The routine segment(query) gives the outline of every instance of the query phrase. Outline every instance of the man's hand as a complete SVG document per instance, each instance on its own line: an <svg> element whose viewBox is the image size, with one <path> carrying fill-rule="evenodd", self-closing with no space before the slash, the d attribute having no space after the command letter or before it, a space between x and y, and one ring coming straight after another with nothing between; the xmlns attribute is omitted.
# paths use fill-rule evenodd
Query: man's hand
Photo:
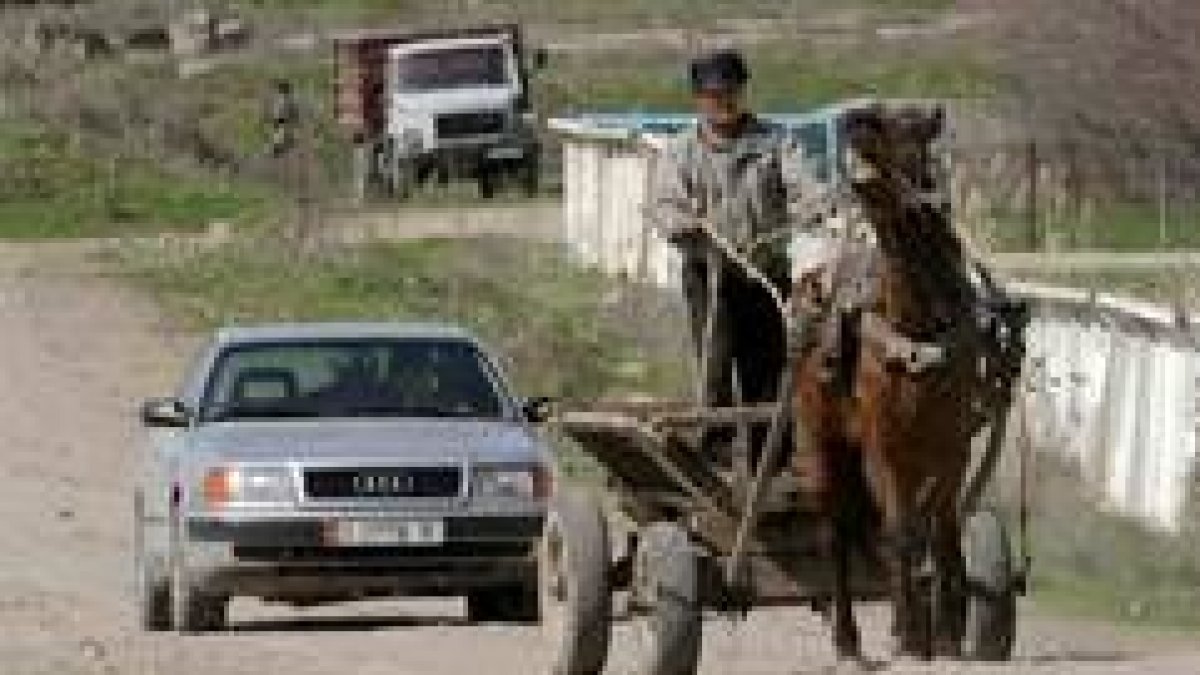
<svg viewBox="0 0 1200 675"><path fill-rule="evenodd" d="M676 227L671 233L668 238L669 242L677 246L696 248L708 242L708 236L704 229L699 224L691 224Z"/></svg>

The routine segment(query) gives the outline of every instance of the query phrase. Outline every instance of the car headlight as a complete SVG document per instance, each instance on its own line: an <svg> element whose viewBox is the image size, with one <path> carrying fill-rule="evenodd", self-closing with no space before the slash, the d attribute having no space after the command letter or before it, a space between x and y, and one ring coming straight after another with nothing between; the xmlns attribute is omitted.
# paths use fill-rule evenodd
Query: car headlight
<svg viewBox="0 0 1200 675"><path fill-rule="evenodd" d="M229 466L210 469L204 476L202 488L205 504L210 507L219 508L232 505L250 505L283 504L294 502L295 496L295 485L291 469L284 466Z"/></svg>
<svg viewBox="0 0 1200 675"><path fill-rule="evenodd" d="M511 498L542 501L550 495L552 484L551 475L545 467L534 466L517 468L507 467L482 467L474 469L472 485L472 495L479 497L488 497Z"/></svg>

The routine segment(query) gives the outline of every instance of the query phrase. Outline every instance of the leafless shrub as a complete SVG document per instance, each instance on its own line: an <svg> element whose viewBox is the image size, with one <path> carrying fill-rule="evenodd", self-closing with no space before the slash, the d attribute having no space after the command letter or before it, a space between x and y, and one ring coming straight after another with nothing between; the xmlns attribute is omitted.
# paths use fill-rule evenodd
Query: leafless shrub
<svg viewBox="0 0 1200 675"><path fill-rule="evenodd" d="M1200 4L1192 0L1006 0L1003 4L986 0L964 0L964 6L976 6L992 19L987 24L1002 70L1011 76L1012 92L1037 127L1057 136L1078 139L1092 149L1103 149L1110 158L1131 153L1142 154L1170 152L1193 154L1200 146Z"/></svg>

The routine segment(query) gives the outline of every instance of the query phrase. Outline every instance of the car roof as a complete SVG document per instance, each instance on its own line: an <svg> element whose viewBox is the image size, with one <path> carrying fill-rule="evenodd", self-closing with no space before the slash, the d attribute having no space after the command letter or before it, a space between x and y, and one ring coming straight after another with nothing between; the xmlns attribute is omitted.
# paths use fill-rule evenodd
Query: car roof
<svg viewBox="0 0 1200 675"><path fill-rule="evenodd" d="M470 332L459 326L433 322L291 322L285 323L228 326L218 330L215 339L218 344L225 345L263 342L325 340L349 340L367 338L413 340L443 340L462 341L478 344L478 339Z"/></svg>

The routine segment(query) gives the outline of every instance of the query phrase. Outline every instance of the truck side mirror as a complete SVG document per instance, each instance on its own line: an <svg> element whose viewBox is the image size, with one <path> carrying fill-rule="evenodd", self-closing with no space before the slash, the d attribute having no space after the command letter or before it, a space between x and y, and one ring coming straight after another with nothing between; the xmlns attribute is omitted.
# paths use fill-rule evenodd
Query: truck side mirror
<svg viewBox="0 0 1200 675"><path fill-rule="evenodd" d="M147 400L143 405L141 411L141 419L144 426L152 428L185 428L189 426L191 421L191 416L186 406L180 400L169 398Z"/></svg>

